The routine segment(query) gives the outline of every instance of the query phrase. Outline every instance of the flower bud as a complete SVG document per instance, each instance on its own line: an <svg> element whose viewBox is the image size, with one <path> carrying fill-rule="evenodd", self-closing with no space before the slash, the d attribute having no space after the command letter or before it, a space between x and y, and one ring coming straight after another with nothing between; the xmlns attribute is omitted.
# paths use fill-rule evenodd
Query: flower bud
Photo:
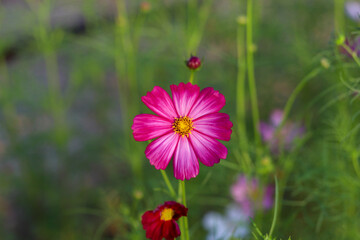
<svg viewBox="0 0 360 240"><path fill-rule="evenodd" d="M341 45L345 43L346 39L344 35L342 35L338 36L338 38L336 40L336 45L340 46Z"/></svg>
<svg viewBox="0 0 360 240"><path fill-rule="evenodd" d="M324 67L325 69L329 69L330 65L330 63L328 59L326 58L322 58L320 61L320 62L323 68Z"/></svg>
<svg viewBox="0 0 360 240"><path fill-rule="evenodd" d="M238 15L237 19L236 19L238 24L241 25L246 25L247 21L247 17L243 15L239 16Z"/></svg>
<svg viewBox="0 0 360 240"><path fill-rule="evenodd" d="M200 58L199 58L195 56L191 56L186 62L187 67L192 70L196 70L201 66L201 62Z"/></svg>
<svg viewBox="0 0 360 240"><path fill-rule="evenodd" d="M145 1L143 2L141 2L140 7L141 12L146 13L150 12L151 10L151 4L149 2Z"/></svg>
<svg viewBox="0 0 360 240"><path fill-rule="evenodd" d="M143 192L140 190L134 190L133 195L134 198L138 200L142 199L144 196Z"/></svg>

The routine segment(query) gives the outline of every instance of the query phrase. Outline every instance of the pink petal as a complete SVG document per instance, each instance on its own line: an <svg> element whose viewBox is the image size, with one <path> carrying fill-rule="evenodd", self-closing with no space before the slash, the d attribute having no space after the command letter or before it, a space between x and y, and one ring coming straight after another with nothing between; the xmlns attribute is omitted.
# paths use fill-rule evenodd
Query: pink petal
<svg viewBox="0 0 360 240"><path fill-rule="evenodd" d="M192 85L190 82L186 84L182 83L181 82L178 86L176 85L172 85L170 86L172 93L173 99L177 113L181 116L187 116L189 112L199 95L200 89L197 85Z"/></svg>
<svg viewBox="0 0 360 240"><path fill-rule="evenodd" d="M197 156L202 163L207 166L212 166L216 163L220 163L220 159L226 159L227 155L227 148L222 144L218 141L199 132L195 131L194 131L190 134L189 138Z"/></svg>
<svg viewBox="0 0 360 240"><path fill-rule="evenodd" d="M173 121L175 117L178 117L175 108L171 99L168 93L163 89L161 87L155 86L152 91L147 93L147 95L141 98L145 105L151 110L155 113L163 117L172 121Z"/></svg>
<svg viewBox="0 0 360 240"><path fill-rule="evenodd" d="M195 120L194 122L194 126L195 130L214 138L221 140L228 141L230 140L232 131L231 129L233 125L231 121L229 119L229 115L224 113L213 113L204 116Z"/></svg>
<svg viewBox="0 0 360 240"><path fill-rule="evenodd" d="M275 127L271 125L264 122L260 122L259 127L259 131L261 135L264 142L270 142L274 137Z"/></svg>
<svg viewBox="0 0 360 240"><path fill-rule="evenodd" d="M283 111L279 109L275 109L272 113L270 117L270 121L271 123L274 127L278 127L281 123L283 118Z"/></svg>
<svg viewBox="0 0 360 240"><path fill-rule="evenodd" d="M189 118L190 117L195 119L207 114L218 112L225 104L226 103L225 98L219 91L215 91L213 88L207 87L209 88L205 88L201 91L199 96L189 114Z"/></svg>
<svg viewBox="0 0 360 240"><path fill-rule="evenodd" d="M170 133L165 135L157 139L148 145L145 151L145 156L149 159L151 164L155 166L156 169L162 169L164 170L167 166L173 155L179 139L181 137L173 132Z"/></svg>
<svg viewBox="0 0 360 240"><path fill-rule="evenodd" d="M133 123L132 127L134 139L137 141L146 141L155 138L159 137L169 132L173 132L172 127L172 123L168 120L158 116L149 114L140 114L135 117Z"/></svg>
<svg viewBox="0 0 360 240"><path fill-rule="evenodd" d="M248 185L246 176L242 175L241 174L235 184L231 186L231 193L234 200L238 203L240 203L244 201L248 198Z"/></svg>
<svg viewBox="0 0 360 240"><path fill-rule="evenodd" d="M264 209L269 209L273 207L273 202L274 190L275 192L274 186L270 185L265 188L265 192L263 198L262 204L263 204Z"/></svg>
<svg viewBox="0 0 360 240"><path fill-rule="evenodd" d="M179 137L179 141L174 156L173 166L174 168L174 175L176 179L182 180L186 179L188 180L197 176L199 172L199 164L196 156L192 146L191 145L187 137Z"/></svg>

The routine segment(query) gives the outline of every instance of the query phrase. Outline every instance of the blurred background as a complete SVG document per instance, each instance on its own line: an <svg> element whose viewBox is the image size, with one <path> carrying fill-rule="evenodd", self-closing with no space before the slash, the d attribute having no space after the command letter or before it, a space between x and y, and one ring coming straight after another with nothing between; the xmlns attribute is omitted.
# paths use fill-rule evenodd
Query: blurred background
<svg viewBox="0 0 360 240"><path fill-rule="evenodd" d="M275 233L279 238L306 239L359 239L359 179L352 168L358 163L358 107L357 92L341 82L338 71L345 66L354 78L348 79L354 89L358 83L359 68L349 56L337 57L335 25L341 25L343 37L353 37L360 24L345 15L344 1L316 0L254 0L254 28L255 72L259 104L260 119L266 122L274 109L282 109L298 83L315 69L321 69L298 96L289 118L304 125L306 130L304 141L285 157L292 167L277 168L276 158L265 144L261 147L261 160L268 159L276 167L264 172L256 165L253 169L244 168L238 153L238 136L236 119L236 88L239 54L239 32L242 28L241 16L246 15L246 1L238 0L211 1L157 0L0 0L0 238L9 240L102 239L146 239L140 220L141 214L170 199L160 174L143 155L147 143L134 142L130 128L134 116L141 113L150 113L140 98L157 85L169 92L169 85L188 81L189 71L184 63L193 53L202 58L202 67L196 74L196 83L202 88L211 86L226 96L227 104L222 111L228 113L234 125L233 140L225 144L230 151L226 162L210 168L201 166L199 176L188 183L190 231L193 239L206 239L207 232L202 223L203 216L210 210L223 212L226 205L232 202L229 188L239 174L246 173L273 182L273 172L289 176L284 180L282 207ZM271 224L272 211L264 211L253 220L262 231L267 232ZM246 111L249 138L252 139L250 104L247 100ZM174 185L172 166L166 169ZM253 239L250 234L243 239Z"/></svg>

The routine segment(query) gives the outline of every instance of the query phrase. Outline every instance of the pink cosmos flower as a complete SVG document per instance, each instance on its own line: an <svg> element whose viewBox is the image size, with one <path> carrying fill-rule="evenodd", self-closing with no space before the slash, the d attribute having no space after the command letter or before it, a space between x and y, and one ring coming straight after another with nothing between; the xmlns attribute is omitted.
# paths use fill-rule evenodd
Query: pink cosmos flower
<svg viewBox="0 0 360 240"><path fill-rule="evenodd" d="M273 202L274 188L272 185L264 186L259 186L259 182L257 178L248 179L245 175L240 175L237 181L232 185L231 190L231 194L235 202L239 204L244 212L244 214L250 217L253 217L256 210L260 210L262 209L267 210L273 208Z"/></svg>
<svg viewBox="0 0 360 240"><path fill-rule="evenodd" d="M350 2L346 2L345 7L345 11L349 18L353 20L354 21L359 22L360 20L360 4L359 2L351 1Z"/></svg>
<svg viewBox="0 0 360 240"><path fill-rule="evenodd" d="M201 91L197 85L180 83L179 85L170 85L173 100L166 91L160 87L155 86L153 90L142 97L143 103L157 115L147 114L141 114L136 116L132 125L133 135L136 141L147 141L151 139L157 138L146 147L145 154L149 161L157 169L165 169L173 157L174 177L181 180L197 177L199 171L199 164L198 160L206 166L212 166L227 157L227 148L217 140L229 141L232 133L231 129L233 125L229 118L228 114L218 112L225 104L225 98L222 94L210 87L205 88Z"/></svg>
<svg viewBox="0 0 360 240"><path fill-rule="evenodd" d="M305 131L305 127L297 123L294 123L289 121L285 123L281 130L282 131L277 132L279 128L283 118L283 111L276 108L272 113L270 117L270 122L268 123L264 122L260 122L259 126L259 130L262 138L265 143L269 146L270 150L274 155L278 155L282 147L287 151L291 150L294 144L296 139L303 137Z"/></svg>

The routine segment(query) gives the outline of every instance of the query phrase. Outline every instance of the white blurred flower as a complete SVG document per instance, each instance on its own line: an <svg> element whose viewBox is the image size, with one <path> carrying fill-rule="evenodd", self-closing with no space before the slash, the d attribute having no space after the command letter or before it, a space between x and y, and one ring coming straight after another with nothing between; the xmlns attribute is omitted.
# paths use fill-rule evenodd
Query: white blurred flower
<svg viewBox="0 0 360 240"><path fill-rule="evenodd" d="M353 21L360 22L360 2L350 1L345 4L345 11L349 18L351 18Z"/></svg>
<svg viewBox="0 0 360 240"><path fill-rule="evenodd" d="M233 237L236 238L243 238L249 234L249 224L247 215L242 211L241 207L234 204L232 204L227 207L225 215L222 215L216 212L210 212L205 215L203 219L203 225L205 229L209 232L206 239L209 240L228 240Z"/></svg>

